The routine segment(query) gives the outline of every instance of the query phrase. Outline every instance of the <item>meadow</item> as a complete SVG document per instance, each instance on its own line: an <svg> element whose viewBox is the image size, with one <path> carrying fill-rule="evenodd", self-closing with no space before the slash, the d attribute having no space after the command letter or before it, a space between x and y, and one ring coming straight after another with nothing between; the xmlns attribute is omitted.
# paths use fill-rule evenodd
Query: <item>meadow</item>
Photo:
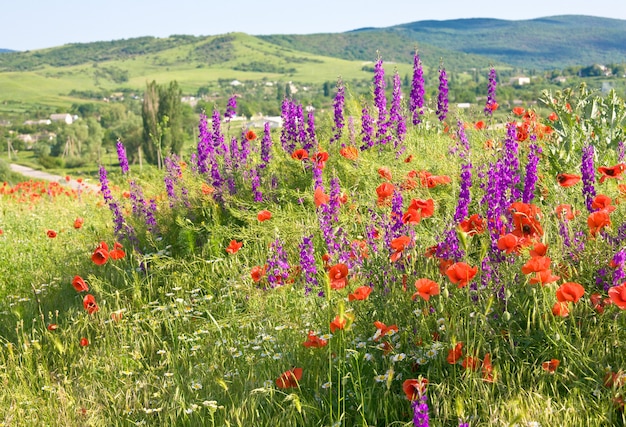
<svg viewBox="0 0 626 427"><path fill-rule="evenodd" d="M495 70L491 69L484 110L448 111L446 73L441 71L436 98L425 100L421 64L416 55L411 86L403 88L396 74L391 99L386 99L383 60L376 61L370 97L353 98L338 79L332 115L317 117L292 98L282 101L283 125L282 129L235 129L229 121L232 111L208 111L199 118L199 140L190 157L168 156L163 170L128 165L123 139L117 143L119 166L99 166L100 191L67 189L62 183L6 182L0 189L0 341L0 426L131 426L138 425L223 426L623 426L626 373L626 256L624 132L626 108L614 91L602 94L580 87L542 95L542 113L519 106L506 114L506 123L495 122L492 114L498 110Z"/></svg>

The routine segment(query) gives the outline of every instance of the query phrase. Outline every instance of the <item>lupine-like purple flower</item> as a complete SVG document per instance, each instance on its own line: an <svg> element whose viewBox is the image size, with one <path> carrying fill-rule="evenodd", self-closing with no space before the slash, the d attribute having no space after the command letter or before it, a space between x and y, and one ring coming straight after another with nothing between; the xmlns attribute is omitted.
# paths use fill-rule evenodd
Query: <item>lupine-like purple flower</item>
<svg viewBox="0 0 626 427"><path fill-rule="evenodd" d="M312 235L308 236L303 236L302 242L299 246L300 252L300 263L301 271L303 272L305 281L305 295L308 295L314 286L319 288L319 283L317 279L317 270L314 256L313 237Z"/></svg>
<svg viewBox="0 0 626 427"><path fill-rule="evenodd" d="M485 104L484 112L486 116L492 116L498 105L497 103L496 96L497 78L495 68L492 67L490 70L488 80L487 97L486 106Z"/></svg>
<svg viewBox="0 0 626 427"><path fill-rule="evenodd" d="M379 58L374 67L374 103L378 111L378 118L376 123L377 127L376 137L377 143L382 145L387 143L389 139L389 135L387 135L388 121L387 103L385 91L386 86L385 77L385 72L383 66L383 61Z"/></svg>
<svg viewBox="0 0 626 427"><path fill-rule="evenodd" d="M594 186L595 180L594 157L594 148L592 144L588 144L582 148L581 178L583 185L583 196L585 199L587 209L590 213L594 211L592 204L596 194Z"/></svg>
<svg viewBox="0 0 626 427"><path fill-rule="evenodd" d="M130 197L133 215L139 219L145 222L148 231L153 232L157 231L156 212L156 203L153 199L148 203L145 199L141 186L133 180L130 181Z"/></svg>
<svg viewBox="0 0 626 427"><path fill-rule="evenodd" d="M413 425L416 427L429 427L429 413L428 401L426 393L422 393L419 398L415 400L411 403L413 411Z"/></svg>
<svg viewBox="0 0 626 427"><path fill-rule="evenodd" d="M123 174L127 174L129 171L129 166L125 148L121 140L118 139L116 145L118 158L122 173Z"/></svg>
<svg viewBox="0 0 626 427"><path fill-rule="evenodd" d="M302 148L306 150L309 154L313 149L316 149L318 145L315 130L315 121L314 112L312 109L308 111L307 116L306 133L306 137L303 143Z"/></svg>
<svg viewBox="0 0 626 427"><path fill-rule="evenodd" d="M407 228L402 220L403 214L403 199L401 191L394 190L392 197L391 203L391 207L390 228L392 238L396 238L403 234Z"/></svg>
<svg viewBox="0 0 626 427"><path fill-rule="evenodd" d="M469 157L470 155L470 149L469 142L465 133L464 127L462 122L458 120L458 128L457 132L458 142L461 148L459 155L464 161L461 167L461 179L460 190L457 205L454 216L455 224L459 223L468 216L469 209L469 205L471 201L471 191L470 193L472 176L471 172L472 168L472 164Z"/></svg>
<svg viewBox="0 0 626 427"><path fill-rule="evenodd" d="M114 234L120 239L126 237L135 247L137 243L134 228L125 222L122 212L118 203L113 198L109 187L109 183L106 169L101 165L99 169L100 182L101 186L101 192L105 201L108 205L113 215L114 227Z"/></svg>
<svg viewBox="0 0 626 427"><path fill-rule="evenodd" d="M234 95L233 95L229 98L224 116L227 121L229 121L236 116L237 104L236 96Z"/></svg>
<svg viewBox="0 0 626 427"><path fill-rule="evenodd" d="M290 268L286 252L284 251L283 242L278 238L273 242L271 243L269 249L270 255L267 261L267 279L271 288L284 285L289 277L289 270Z"/></svg>
<svg viewBox="0 0 626 427"><path fill-rule="evenodd" d="M166 172L164 179L167 194L170 201L170 207L173 207L178 200L178 198L175 191L175 187L179 184L182 173L178 156L173 154L165 158L165 162ZM183 201L186 205L188 201L183 197ZM185 192L181 192L181 194Z"/></svg>
<svg viewBox="0 0 626 427"><path fill-rule="evenodd" d="M520 181L518 151L518 144L516 136L516 128L515 123L507 123L507 135L504 142L504 149L502 153L505 171L502 177L503 180L506 185L505 191L508 191L509 198L506 202L507 207L512 203L518 200L521 196L520 191L517 187Z"/></svg>
<svg viewBox="0 0 626 427"><path fill-rule="evenodd" d="M333 130L334 134L330 141L331 144L337 141L341 138L344 125L344 117L343 113L345 100L345 90L342 79L340 77L337 82L337 91L333 102L334 114L334 125Z"/></svg>
<svg viewBox="0 0 626 427"><path fill-rule="evenodd" d="M534 143L529 144L529 151L525 177L524 188L522 199L522 203L531 203L534 197L535 186L538 178L537 173L537 167L539 160L539 156L542 152L541 147ZM536 137L532 134L531 138Z"/></svg>
<svg viewBox="0 0 626 427"><path fill-rule="evenodd" d="M626 275L624 271L624 265L626 261L626 250L622 249L615 254L612 261L615 266L613 274L613 286L618 286L623 282Z"/></svg>
<svg viewBox="0 0 626 427"><path fill-rule="evenodd" d="M606 268L601 268L599 269L598 269L595 276L595 280L596 286L597 286L605 291L608 291L612 285L611 281L607 280L607 272Z"/></svg>
<svg viewBox="0 0 626 427"><path fill-rule="evenodd" d="M406 134L406 124L401 105L402 99L401 84L401 80L397 70L396 70L394 75L393 84L393 93L389 119L391 123L395 125L395 130L396 138L394 141L394 147L396 150L396 156L397 158L404 152L405 148L402 144Z"/></svg>
<svg viewBox="0 0 626 427"><path fill-rule="evenodd" d="M372 147L374 143L373 136L373 123L374 125L373 119L370 115L368 110L365 105L362 110L362 132L361 130L362 140L363 144L361 145L360 150L363 151L367 149Z"/></svg>
<svg viewBox="0 0 626 427"><path fill-rule="evenodd" d="M253 198L255 202L263 202L263 197L262 193L260 189L260 178L259 171L257 168L253 168L250 170L251 178L251 184L252 188Z"/></svg>
<svg viewBox="0 0 626 427"><path fill-rule="evenodd" d="M260 154L261 162L258 166L262 169L265 169L268 165L271 159L271 152L272 142L269 122L266 122L264 126L264 135L261 141L261 150Z"/></svg>
<svg viewBox="0 0 626 427"><path fill-rule="evenodd" d="M447 75L445 69L442 64L439 71L439 82L437 104L436 114L440 122L442 122L446 119L448 111L448 84Z"/></svg>
<svg viewBox="0 0 626 427"><path fill-rule="evenodd" d="M213 112L212 121L212 130L213 148L218 154L223 155L226 153L227 149L225 142L224 136L221 129L221 116L219 111L216 107Z"/></svg>
<svg viewBox="0 0 626 427"><path fill-rule="evenodd" d="M420 123L423 112L425 89L423 70L421 61L417 50L414 56L413 73L409 105L409 110L412 115L412 122L415 126Z"/></svg>
<svg viewBox="0 0 626 427"><path fill-rule="evenodd" d="M205 175L209 170L208 162L209 160L210 152L214 150L212 139L212 134L208 127L207 117L203 112L200 116L199 126L199 136L197 148L197 163L198 173Z"/></svg>

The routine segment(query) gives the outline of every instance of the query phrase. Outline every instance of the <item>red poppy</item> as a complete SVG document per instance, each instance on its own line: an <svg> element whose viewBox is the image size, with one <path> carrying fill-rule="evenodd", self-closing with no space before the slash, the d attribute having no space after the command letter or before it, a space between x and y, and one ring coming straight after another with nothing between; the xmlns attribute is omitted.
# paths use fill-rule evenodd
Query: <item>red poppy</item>
<svg viewBox="0 0 626 427"><path fill-rule="evenodd" d="M477 214L472 214L469 218L462 221L459 225L462 231L470 235L479 234L483 232L485 228L485 223L484 219Z"/></svg>
<svg viewBox="0 0 626 427"><path fill-rule="evenodd" d="M477 371L480 366L480 359L474 356L466 356L463 360L463 361L461 365L465 370Z"/></svg>
<svg viewBox="0 0 626 427"><path fill-rule="evenodd" d="M558 120L558 115L554 112L552 112L548 117L548 118L550 121L554 121Z"/></svg>
<svg viewBox="0 0 626 427"><path fill-rule="evenodd" d="M390 243L391 248L394 252L390 256L391 262L395 262L402 256L403 252L411 242L411 238L403 234L402 236L392 239Z"/></svg>
<svg viewBox="0 0 626 427"><path fill-rule="evenodd" d="M446 270L446 274L451 282L457 285L458 288L462 288L466 286L474 277L477 273L479 267L472 267L466 263L462 262L456 262L448 267Z"/></svg>
<svg viewBox="0 0 626 427"><path fill-rule="evenodd" d="M302 368L293 368L285 372L275 381L277 387L283 389L288 388L299 387L299 382L302 376L303 370Z"/></svg>
<svg viewBox="0 0 626 427"><path fill-rule="evenodd" d="M516 107L512 109L513 114L517 116L523 116L525 112L525 109L522 107Z"/></svg>
<svg viewBox="0 0 626 427"><path fill-rule="evenodd" d="M614 166L608 167L602 166L598 168L598 171L601 175L599 182L602 183L607 179L610 178L622 179L622 174L626 169L626 164L620 163Z"/></svg>
<svg viewBox="0 0 626 427"><path fill-rule="evenodd" d="M590 301L595 311L601 314L604 312L606 306L611 304L613 301L609 298L604 298L598 293L593 293L590 297Z"/></svg>
<svg viewBox="0 0 626 427"><path fill-rule="evenodd" d="M47 326L47 330L50 331L54 331L58 329L58 325L53 323L52 324L48 324Z"/></svg>
<svg viewBox="0 0 626 427"><path fill-rule="evenodd" d="M79 229L83 226L84 222L84 219L80 217L77 217L74 222L73 225L73 226L75 229Z"/></svg>
<svg viewBox="0 0 626 427"><path fill-rule="evenodd" d="M474 124L475 129L477 130L481 130L486 128L486 125L484 121L480 120Z"/></svg>
<svg viewBox="0 0 626 427"><path fill-rule="evenodd" d="M320 207L322 205L328 204L330 199L330 196L324 193L323 189L320 187L316 187L314 194L314 202L316 206L316 207Z"/></svg>
<svg viewBox="0 0 626 427"><path fill-rule="evenodd" d="M404 160L405 163L410 163L412 161L413 157L413 155L408 155Z"/></svg>
<svg viewBox="0 0 626 427"><path fill-rule="evenodd" d="M392 180L392 176L390 171L388 167L382 167L378 169L378 172L379 176L390 181Z"/></svg>
<svg viewBox="0 0 626 427"><path fill-rule="evenodd" d="M434 188L439 185L449 184L451 182L451 178L450 177L445 175L441 176L439 176L429 175L422 180L422 185L426 186L428 188Z"/></svg>
<svg viewBox="0 0 626 427"><path fill-rule="evenodd" d="M256 139L257 139L257 137L256 133L252 130L248 130L245 134L245 139L248 141L252 141Z"/></svg>
<svg viewBox="0 0 626 427"><path fill-rule="evenodd" d="M80 343L79 341L81 347L85 347L89 345L89 343L88 339L83 337L83 338L80 339Z"/></svg>
<svg viewBox="0 0 626 427"><path fill-rule="evenodd" d="M202 194L206 196L210 195L210 194L214 193L215 189L207 184L208 183L202 183L201 188Z"/></svg>
<svg viewBox="0 0 626 427"><path fill-rule="evenodd" d="M462 351L463 343L459 342L455 345L454 349L449 350L448 354L446 359L448 363L452 364L456 364L458 360L460 360L462 356Z"/></svg>
<svg viewBox="0 0 626 427"><path fill-rule="evenodd" d="M523 274L527 274L539 272L550 268L551 259L548 257L542 256L544 257L533 257L523 266L522 266L521 270Z"/></svg>
<svg viewBox="0 0 626 427"><path fill-rule="evenodd" d="M347 266L343 263L339 263L332 266L329 271L330 283L331 289L336 290L344 288L347 284L347 278L349 271Z"/></svg>
<svg viewBox="0 0 626 427"><path fill-rule="evenodd" d="M559 276L553 275L551 269L547 269L535 273L535 276L530 279L530 284L540 284L543 286L547 284L552 283L559 280L560 278Z"/></svg>
<svg viewBox="0 0 626 427"><path fill-rule="evenodd" d="M551 359L550 361L546 361L542 363L542 368L546 371L553 374L560 364L560 361L557 359Z"/></svg>
<svg viewBox="0 0 626 427"><path fill-rule="evenodd" d="M81 276L76 275L72 281L72 285L77 292L79 292L88 291L89 289L87 284Z"/></svg>
<svg viewBox="0 0 626 427"><path fill-rule="evenodd" d="M120 243L116 242L114 244L114 248L113 250L109 252L109 255L112 260L116 260L123 259L126 255L124 251L123 252L123 247Z"/></svg>
<svg viewBox="0 0 626 427"><path fill-rule="evenodd" d="M388 182L385 182L381 184L376 188L376 192L378 197L378 203L381 204L385 202L388 198L392 196L395 188L394 185Z"/></svg>
<svg viewBox="0 0 626 427"><path fill-rule="evenodd" d="M585 291L584 287L578 283L572 282L568 282L561 285L556 291L556 297L559 302L576 302L584 295Z"/></svg>
<svg viewBox="0 0 626 427"><path fill-rule="evenodd" d="M493 368L491 362L491 358L490 353L486 353L482 362L482 366L481 367L483 379L488 382L493 382Z"/></svg>
<svg viewBox="0 0 626 427"><path fill-rule="evenodd" d="M569 187L573 186L578 183L581 179L581 176L579 175L564 173L559 173L556 178L559 185L563 187Z"/></svg>
<svg viewBox="0 0 626 427"><path fill-rule="evenodd" d="M52 238L58 237L57 236L57 232L49 229L49 230L46 231L47 237Z"/></svg>
<svg viewBox="0 0 626 427"><path fill-rule="evenodd" d="M415 300L419 296L428 302L431 296L439 295L440 289L438 284L432 280L425 278L421 278L415 281L415 287L417 291L413 294L412 299Z"/></svg>
<svg viewBox="0 0 626 427"><path fill-rule="evenodd" d="M418 225L421 220L421 216L418 210L412 209L407 209L407 211L403 214L402 219L403 224L407 224Z"/></svg>
<svg viewBox="0 0 626 427"><path fill-rule="evenodd" d="M325 346L329 343L324 339L317 336L313 331L309 331L308 333L307 340L302 345L308 348L320 348Z"/></svg>
<svg viewBox="0 0 626 427"><path fill-rule="evenodd" d="M300 160L301 161L307 159L308 159L308 154L307 150L303 149L298 149L293 152L291 157L296 160Z"/></svg>
<svg viewBox="0 0 626 427"><path fill-rule="evenodd" d="M407 209L413 209L417 210L420 214L422 218L426 218L431 217L434 213L434 201L432 198L427 200L419 199L412 199Z"/></svg>
<svg viewBox="0 0 626 427"><path fill-rule="evenodd" d="M259 222L263 222L267 220L271 219L272 215L270 211L266 210L262 210L258 212L257 218Z"/></svg>
<svg viewBox="0 0 626 427"><path fill-rule="evenodd" d="M347 323L347 318L344 316L337 315L330 324L330 329L331 333L335 333L336 330L343 330L345 327Z"/></svg>
<svg viewBox="0 0 626 427"><path fill-rule="evenodd" d="M109 256L109 252L108 245L103 241L97 246L93 253L91 258L93 262L97 265L104 265L108 260Z"/></svg>
<svg viewBox="0 0 626 427"><path fill-rule="evenodd" d="M408 379L404 381L402 387L405 394L408 399L412 401L417 400L426 392L426 388L428 384L428 380L424 378L418 379Z"/></svg>
<svg viewBox="0 0 626 427"><path fill-rule="evenodd" d="M349 301L358 300L363 300L367 299L372 290L372 288L368 286L360 286L352 293L348 295L348 297Z"/></svg>
<svg viewBox="0 0 626 427"><path fill-rule="evenodd" d="M497 246L499 250L504 251L508 254L514 252L519 253L520 247L521 249L521 244L520 240L517 236L512 233L507 234L499 237L497 242Z"/></svg>
<svg viewBox="0 0 626 427"><path fill-rule="evenodd" d="M547 252L548 248L548 246L547 245L540 242L536 242L530 250L528 254L532 257L539 256L545 256Z"/></svg>
<svg viewBox="0 0 626 427"><path fill-rule="evenodd" d="M543 234L543 230L540 223L542 216L540 209L536 205L527 203L515 202L508 208L512 215L512 219L514 227L513 233L519 237L534 238L541 237Z"/></svg>
<svg viewBox="0 0 626 427"><path fill-rule="evenodd" d="M225 249L227 253L232 254L233 254L237 253L242 246L243 244L243 242L238 242L235 240L231 240L227 248Z"/></svg>
<svg viewBox="0 0 626 427"><path fill-rule="evenodd" d="M322 169L325 167L325 164L329 158L329 153L324 151L320 151L315 153L312 160L315 164L317 168Z"/></svg>
<svg viewBox="0 0 626 427"><path fill-rule="evenodd" d="M600 194L593 199L591 206L593 210L604 210L609 213L613 212L616 208L616 206L612 205L612 199L606 195Z"/></svg>
<svg viewBox="0 0 626 427"><path fill-rule="evenodd" d="M607 226L611 225L609 214L606 210L600 210L590 213L587 220L588 227L591 235L595 237L597 233Z"/></svg>
<svg viewBox="0 0 626 427"><path fill-rule="evenodd" d="M251 277L254 282L257 283L265 276L265 268L260 266L254 266L251 270Z"/></svg>
<svg viewBox="0 0 626 427"><path fill-rule="evenodd" d="M552 312L554 316L567 317L569 314L569 303L567 302L560 302L556 301L552 308Z"/></svg>
<svg viewBox="0 0 626 427"><path fill-rule="evenodd" d="M622 310L626 310L626 282L620 285L611 287L608 291L609 299Z"/></svg>
<svg viewBox="0 0 626 427"><path fill-rule="evenodd" d="M93 314L99 310L99 308L97 304L94 296L90 294L88 294L84 297L83 301L83 305L88 314Z"/></svg>
<svg viewBox="0 0 626 427"><path fill-rule="evenodd" d="M575 214L573 210L571 205L567 204L559 204L555 209L556 214L559 219L562 220L572 220L575 218Z"/></svg>
<svg viewBox="0 0 626 427"><path fill-rule="evenodd" d="M375 342L388 335L393 335L393 334L398 332L399 331L398 327L394 324L395 325L390 325L388 326L383 323L379 321L375 321L374 324L376 326L377 330L375 334L373 339Z"/></svg>
<svg viewBox="0 0 626 427"><path fill-rule="evenodd" d="M353 161L357 160L359 156L359 152L357 148L353 146L347 146L340 149L340 155L345 158L349 160L353 160Z"/></svg>

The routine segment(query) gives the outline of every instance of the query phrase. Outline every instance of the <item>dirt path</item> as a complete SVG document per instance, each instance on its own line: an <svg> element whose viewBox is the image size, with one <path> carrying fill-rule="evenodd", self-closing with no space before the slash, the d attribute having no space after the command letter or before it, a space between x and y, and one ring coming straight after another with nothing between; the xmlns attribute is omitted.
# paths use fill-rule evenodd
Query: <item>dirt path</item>
<svg viewBox="0 0 626 427"><path fill-rule="evenodd" d="M67 180L62 176L50 174L44 171L37 170L24 166L16 164L10 164L11 170L15 172L23 175L29 178L57 182L62 185L67 185L74 189L79 190L89 189L97 193L100 189L100 186L95 184L83 182L81 183L74 179Z"/></svg>

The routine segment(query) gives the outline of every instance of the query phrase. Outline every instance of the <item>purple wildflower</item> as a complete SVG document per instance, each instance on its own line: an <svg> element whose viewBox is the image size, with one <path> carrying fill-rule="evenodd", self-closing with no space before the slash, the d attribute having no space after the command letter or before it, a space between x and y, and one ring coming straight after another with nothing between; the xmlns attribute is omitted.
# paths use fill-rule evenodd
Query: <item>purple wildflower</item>
<svg viewBox="0 0 626 427"><path fill-rule="evenodd" d="M426 393L424 393L416 400L412 401L411 405L413 410L413 425L416 427L429 427L429 417L428 413L429 409L428 405L428 401Z"/></svg>
<svg viewBox="0 0 626 427"><path fill-rule="evenodd" d="M227 121L229 121L236 116L237 104L236 96L234 95L233 95L229 98L224 116Z"/></svg>
<svg viewBox="0 0 626 427"><path fill-rule="evenodd" d="M520 191L517 187L520 181L519 170L518 148L518 144L516 136L516 128L515 123L507 123L507 135L504 142L504 149L502 153L503 157L502 158L504 165L504 172L501 178L502 178L505 185L504 191L509 193L509 198L506 202L507 207L512 203L518 200L521 196Z"/></svg>
<svg viewBox="0 0 626 427"><path fill-rule="evenodd" d="M615 266L616 266L613 273L613 286L618 286L623 282L626 275L624 271L624 264L626 261L626 250L622 249L615 254L612 261Z"/></svg>
<svg viewBox="0 0 626 427"><path fill-rule="evenodd" d="M134 228L125 222L120 206L113 198L109 187L109 183L106 169L101 165L99 169L101 189L102 196L112 212L114 224L114 232L117 237L120 238L126 237L135 247L137 245Z"/></svg>
<svg viewBox="0 0 626 427"><path fill-rule="evenodd" d="M537 173L537 167L539 160L539 156L542 152L541 147L536 144L532 143L529 146L530 150L528 156L528 162L527 160L524 188L522 199L522 203L531 203L534 197L535 186L538 178Z"/></svg>
<svg viewBox="0 0 626 427"><path fill-rule="evenodd" d="M212 120L212 135L213 147L218 154L224 155L227 150L225 143L224 136L221 129L221 117L218 109L214 109Z"/></svg>
<svg viewBox="0 0 626 427"><path fill-rule="evenodd" d="M259 165L260 169L265 169L268 165L271 159L271 152L272 142L270 130L270 125L267 121L264 126L264 135L261 141L261 151L260 155L261 159L261 163Z"/></svg>
<svg viewBox="0 0 626 427"><path fill-rule="evenodd" d="M314 286L318 287L319 283L317 279L317 269L315 263L313 241L312 243L313 235L308 236L303 236L302 242L299 246L300 252L300 263L301 271L303 272L305 281L305 294L308 295Z"/></svg>
<svg viewBox="0 0 626 427"><path fill-rule="evenodd" d="M213 151L212 140L212 134L208 127L207 121L207 117L203 112L200 116L199 129L199 138L197 148L197 163L198 173L205 174L209 171L208 165L208 161L211 151Z"/></svg>
<svg viewBox="0 0 626 427"><path fill-rule="evenodd" d="M425 93L424 86L425 88L422 64L419 55L416 50L414 57L413 76L409 104L409 110L412 115L412 122L415 126L421 122L421 116L423 115L424 95Z"/></svg>
<svg viewBox="0 0 626 427"><path fill-rule="evenodd" d="M271 243L269 249L270 255L267 261L267 279L271 289L285 284L289 276L289 267L287 256L281 240L278 238L273 242Z"/></svg>
<svg viewBox="0 0 626 427"><path fill-rule="evenodd" d="M260 189L260 177L258 168L253 168L250 170L251 178L251 182L253 197L255 202L263 202L263 197L262 193Z"/></svg>
<svg viewBox="0 0 626 427"><path fill-rule="evenodd" d="M490 70L488 80L487 97L486 106L485 104L484 112L486 116L492 116L494 110L498 107L496 96L497 78L495 68L492 67Z"/></svg>
<svg viewBox="0 0 626 427"><path fill-rule="evenodd" d="M469 205L471 201L471 193L470 193L472 174L471 175L472 164L469 158L470 152L469 142L465 133L463 123L458 120L458 129L457 133L458 141L462 148L459 155L465 161L462 165L460 190L456 210L454 216L455 223L457 224L467 217L469 210Z"/></svg>
<svg viewBox="0 0 626 427"><path fill-rule="evenodd" d="M445 69L442 64L439 71L439 82L437 104L436 114L440 122L444 121L447 115L448 111L448 82L446 73Z"/></svg>
<svg viewBox="0 0 626 427"><path fill-rule="evenodd" d="M361 130L362 140L363 144L361 145L360 150L363 151L373 146L373 119L370 115L368 110L365 105L362 110L362 132Z"/></svg>
<svg viewBox="0 0 626 427"><path fill-rule="evenodd" d="M585 199L587 209L590 213L594 211L592 204L596 194L594 186L595 180L594 157L594 149L593 145L589 144L582 148L581 179L583 183L583 195Z"/></svg>
<svg viewBox="0 0 626 427"><path fill-rule="evenodd" d="M394 147L396 150L396 157L399 157L404 151L405 147L401 146L406 134L406 124L401 105L402 99L401 84L401 80L397 70L396 70L394 75L393 84L393 93L389 119L391 123L395 125L396 138L394 142Z"/></svg>
<svg viewBox="0 0 626 427"><path fill-rule="evenodd" d="M306 150L309 154L313 149L317 148L317 140L315 132L315 121L313 108L307 112L306 136L303 141L302 148Z"/></svg>
<svg viewBox="0 0 626 427"><path fill-rule="evenodd" d="M383 67L383 61L379 58L375 65L374 78L374 103L378 111L377 128L376 137L378 144L386 144L389 137L387 134L388 121L387 120L387 102L385 92L386 83L385 80L385 71Z"/></svg>
<svg viewBox="0 0 626 427"><path fill-rule="evenodd" d="M127 174L129 171L129 166L125 148L121 140L118 139L116 145L118 158L119 162L122 172L122 174Z"/></svg>
<svg viewBox="0 0 626 427"><path fill-rule="evenodd" d="M344 125L344 117L343 113L345 100L345 89L342 81L340 77L337 82L337 91L333 102L334 114L334 125L333 130L334 134L330 141L331 144L337 141L341 138L342 132Z"/></svg>

